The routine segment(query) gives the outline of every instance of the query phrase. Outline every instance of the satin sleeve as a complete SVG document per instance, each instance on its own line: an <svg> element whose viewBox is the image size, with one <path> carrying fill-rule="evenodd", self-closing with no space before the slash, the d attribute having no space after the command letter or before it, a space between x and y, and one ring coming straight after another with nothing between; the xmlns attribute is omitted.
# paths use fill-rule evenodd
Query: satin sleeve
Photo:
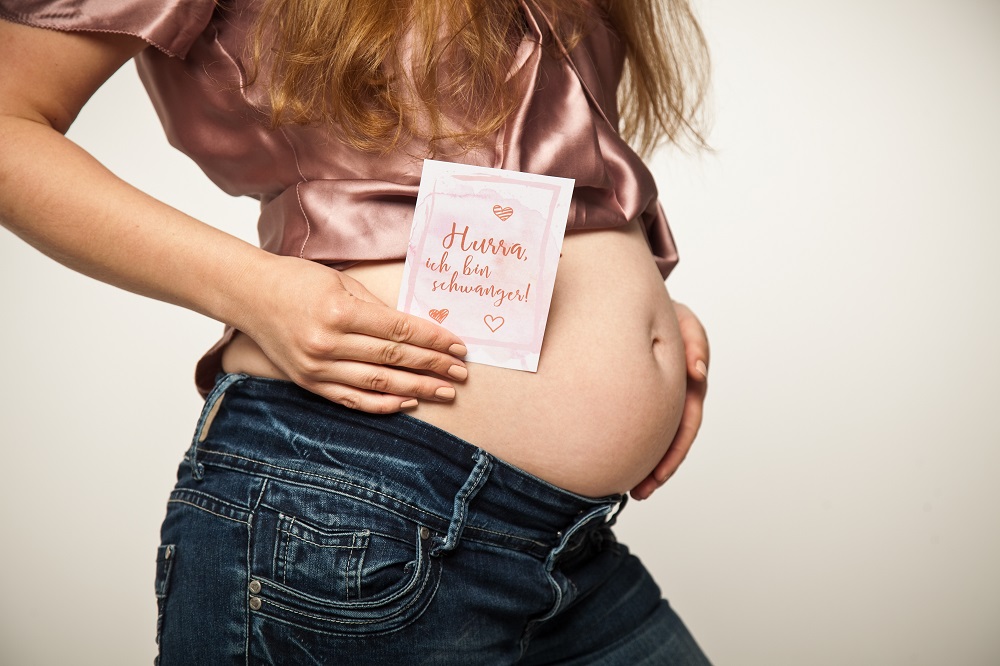
<svg viewBox="0 0 1000 666"><path fill-rule="evenodd" d="M126 34L141 38L167 55L183 58L199 35L204 31L211 18L216 5L216 0L0 0L0 18L27 25L55 30Z"/></svg>

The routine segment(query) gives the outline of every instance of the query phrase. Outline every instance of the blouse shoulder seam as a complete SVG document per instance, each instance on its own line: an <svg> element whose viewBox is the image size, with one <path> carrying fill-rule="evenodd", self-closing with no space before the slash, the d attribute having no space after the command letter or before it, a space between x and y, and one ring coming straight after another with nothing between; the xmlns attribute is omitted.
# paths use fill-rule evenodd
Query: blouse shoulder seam
<svg viewBox="0 0 1000 666"><path fill-rule="evenodd" d="M17 24L59 32L88 33L127 35L140 39L168 56L183 59L182 55L155 41L146 36L131 31L102 28L96 28L69 26L57 26L46 24L45 20L39 20L28 15L7 13L0 11L0 18ZM55 20L76 18L78 14L66 12L47 14L42 18Z"/></svg>

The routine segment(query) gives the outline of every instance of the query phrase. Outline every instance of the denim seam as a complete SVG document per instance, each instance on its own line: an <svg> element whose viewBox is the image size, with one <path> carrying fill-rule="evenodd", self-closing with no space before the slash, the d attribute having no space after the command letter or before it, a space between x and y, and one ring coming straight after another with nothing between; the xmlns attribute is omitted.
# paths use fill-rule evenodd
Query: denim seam
<svg viewBox="0 0 1000 666"><path fill-rule="evenodd" d="M207 509L209 505L217 505L217 510L227 509L233 513L242 516L249 516L249 510L246 508L222 499L214 495L201 491L185 488L172 491L167 501L184 500L197 505L199 501L204 503ZM245 522L243 519L238 522Z"/></svg>
<svg viewBox="0 0 1000 666"><path fill-rule="evenodd" d="M172 499L168 500L168 504L175 503L190 506L209 513L218 517L242 524L246 524L247 521L240 520L218 513L198 504L184 500Z"/></svg>
<svg viewBox="0 0 1000 666"><path fill-rule="evenodd" d="M365 558L368 551L367 547L360 550L357 563L355 567L356 588L357 598L360 599L362 594L361 575L364 565Z"/></svg>
<svg viewBox="0 0 1000 666"><path fill-rule="evenodd" d="M352 535L352 543L348 545L336 544L321 544L301 537L286 530L278 529L289 537L311 545L318 548L328 548L347 549L352 550L358 547L355 545L356 536Z"/></svg>
<svg viewBox="0 0 1000 666"><path fill-rule="evenodd" d="M350 600L351 596L351 581L352 565L354 556L356 536L352 536L352 540L349 549L347 561L347 565L344 571L344 591L346 600Z"/></svg>
<svg viewBox="0 0 1000 666"><path fill-rule="evenodd" d="M251 516L247 523L247 540L246 563L246 572L247 578L244 589L246 590L246 604L244 605L245 621L244 629L245 633L245 645L244 650L245 662L245 666L250 666L250 652L249 648L250 634L251 614L249 608L249 584L253 575L251 564L251 556L253 533L253 518L256 516L264 494L268 485L268 479L264 478L262 482L257 497L251 510Z"/></svg>
<svg viewBox="0 0 1000 666"><path fill-rule="evenodd" d="M519 536L472 525L468 525L464 528L467 530L481 532L525 542L547 549L551 547L548 544L524 537Z"/></svg>
<svg viewBox="0 0 1000 666"><path fill-rule="evenodd" d="M201 454L225 458L232 458L271 468L285 471L293 474L323 479L351 488L365 491L392 501L422 514L432 516L444 521L450 521L450 519L428 511L380 491L350 482L343 479L281 466L230 453L224 453L206 449L199 449ZM312 486L302 482L304 486L326 491L339 492L328 487ZM245 472L245 470L235 467L230 469ZM219 467L227 467L219 463Z"/></svg>

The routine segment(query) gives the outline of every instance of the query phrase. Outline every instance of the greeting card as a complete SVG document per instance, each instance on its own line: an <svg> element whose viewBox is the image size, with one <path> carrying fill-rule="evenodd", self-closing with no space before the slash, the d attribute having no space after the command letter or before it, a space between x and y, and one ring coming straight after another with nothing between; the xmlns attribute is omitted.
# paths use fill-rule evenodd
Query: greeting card
<svg viewBox="0 0 1000 666"><path fill-rule="evenodd" d="M397 309L437 322L461 337L469 350L465 360L497 366L534 372L537 368L572 195L574 180L431 160L424 161Z"/></svg>

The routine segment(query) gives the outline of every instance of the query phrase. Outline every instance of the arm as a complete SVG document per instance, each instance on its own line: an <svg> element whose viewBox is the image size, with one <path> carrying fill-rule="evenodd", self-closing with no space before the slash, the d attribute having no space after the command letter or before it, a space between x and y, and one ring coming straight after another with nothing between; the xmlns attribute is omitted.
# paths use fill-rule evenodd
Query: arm
<svg viewBox="0 0 1000 666"><path fill-rule="evenodd" d="M703 406L707 390L707 374L710 355L707 335L701 323L688 307L672 300L678 320L681 336L684 342L687 372L687 385L685 401L679 426L672 442L661 460L651 473L631 491L632 498L639 500L646 499L675 473L686 456L696 437L702 421Z"/></svg>
<svg viewBox="0 0 1000 666"><path fill-rule="evenodd" d="M165 205L123 182L63 135L89 97L120 66L147 45L140 39L119 35L55 32L0 21L0 184L0 223L36 248L73 269L118 287L197 311L248 333L279 368L304 388L351 407L374 412L395 412L412 398L436 400L434 391L452 385L440 377L465 377L465 363L454 357L466 351L460 340L440 326L386 307L353 279L307 260L272 255ZM410 370L434 372L437 378Z"/></svg>

